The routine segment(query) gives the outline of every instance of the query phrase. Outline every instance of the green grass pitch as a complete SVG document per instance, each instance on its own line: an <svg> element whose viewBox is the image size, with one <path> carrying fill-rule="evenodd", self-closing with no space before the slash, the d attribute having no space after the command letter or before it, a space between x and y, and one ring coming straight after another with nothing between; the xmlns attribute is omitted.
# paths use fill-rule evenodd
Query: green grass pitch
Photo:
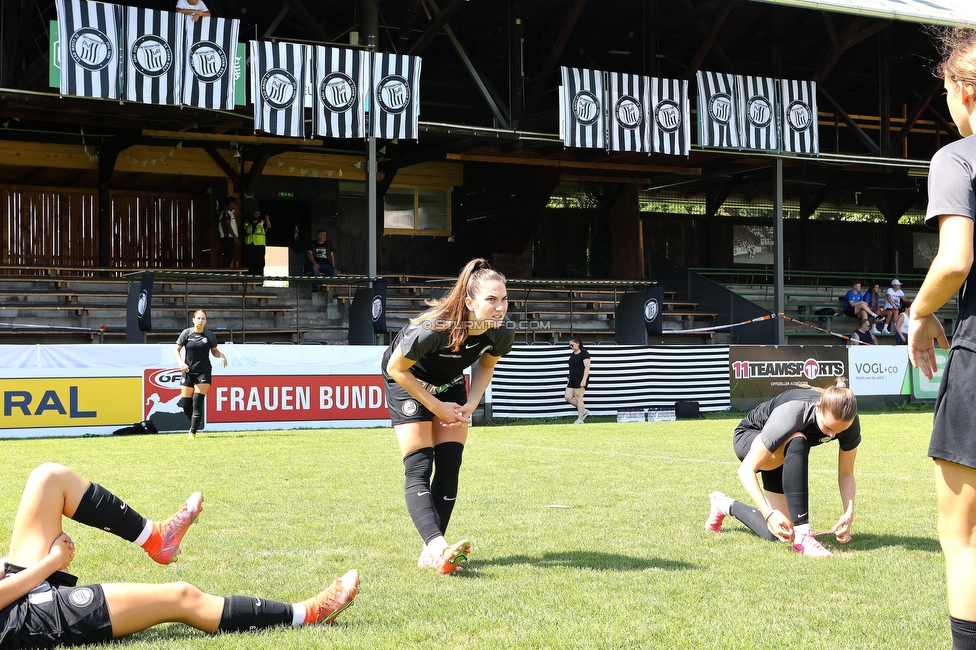
<svg viewBox="0 0 976 650"><path fill-rule="evenodd" d="M392 429L202 433L191 443L183 435L0 441L4 462L0 477L0 547L5 551L25 478L32 467L46 460L67 464L110 489L147 517L165 519L195 489L205 493L204 513L185 538L180 562L164 567L153 564L141 550L110 535L65 521L79 551L71 569L84 583L188 581L213 594L256 595L292 603L317 592L350 567L361 570L362 594L333 627L280 628L253 635L209 636L178 624L163 625L123 641L126 648L491 648L741 648L829 650L880 648L946 648L950 646L944 589L944 565L936 535L932 461L926 457L931 413L862 414L863 441L856 462L857 496L852 542L846 548L825 540L836 556L824 561L795 555L787 546L761 541L730 517L718 536L703 531L710 491L719 489L743 500L730 438L738 418L712 415L702 420L621 425L596 418L581 427L563 422L472 427L466 449L459 498L447 538L468 537L475 545L467 573L448 578L415 568L421 544L402 503L402 465ZM841 512L836 479L836 443L815 448L811 455L811 525L829 529Z"/></svg>

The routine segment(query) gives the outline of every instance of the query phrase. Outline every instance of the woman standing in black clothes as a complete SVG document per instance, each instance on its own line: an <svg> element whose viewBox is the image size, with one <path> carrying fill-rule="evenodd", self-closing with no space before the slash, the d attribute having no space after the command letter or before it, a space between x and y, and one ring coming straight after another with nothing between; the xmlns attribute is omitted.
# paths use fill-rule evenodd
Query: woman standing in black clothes
<svg viewBox="0 0 976 650"><path fill-rule="evenodd" d="M567 402L577 408L578 416L573 424L583 424L585 419L590 413L585 407L583 398L588 382L591 363L590 354L585 348L579 335L573 334L568 341L573 352L569 358L569 377L564 397Z"/></svg>
<svg viewBox="0 0 976 650"><path fill-rule="evenodd" d="M205 398L211 384L212 368L209 355L219 358L223 367L227 367L227 360L224 354L217 349L217 341L213 332L206 329L207 315L203 309L194 312L193 327L186 329L179 335L174 352L174 356L183 372L180 404L190 421L188 439L195 439L197 430L204 427ZM181 356L181 351L185 349L185 358Z"/></svg>

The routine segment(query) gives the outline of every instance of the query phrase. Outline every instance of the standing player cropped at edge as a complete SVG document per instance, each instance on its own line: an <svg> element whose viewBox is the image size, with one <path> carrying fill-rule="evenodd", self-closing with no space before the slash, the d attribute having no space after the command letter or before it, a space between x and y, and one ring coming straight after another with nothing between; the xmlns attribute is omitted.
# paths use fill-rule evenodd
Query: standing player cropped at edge
<svg viewBox="0 0 976 650"><path fill-rule="evenodd" d="M491 379L498 359L511 350L515 330L503 327L508 305L505 277L480 258L471 261L462 269L452 289L442 299L429 301L430 308L412 320L397 336L383 356L382 369L386 382L388 406L403 458L405 474L405 499L410 516L424 543L418 563L419 568L434 568L442 574L453 574L470 553L471 545L466 539L449 546L444 537L457 497L459 472L471 417ZM463 371L472 365L471 386L466 389Z"/></svg>
<svg viewBox="0 0 976 650"><path fill-rule="evenodd" d="M190 419L188 439L195 439L197 430L203 427L205 412L205 399L211 385L212 367L209 357L210 353L221 361L223 367L227 367L227 360L223 353L218 350L216 338L213 332L206 329L207 313L201 309L194 312L193 327L186 329L179 335L174 352L174 356L183 372L180 403L186 416ZM181 356L181 351L185 348L185 359Z"/></svg>
<svg viewBox="0 0 976 650"><path fill-rule="evenodd" d="M724 516L731 515L743 523L758 536L771 541L792 542L793 550L809 556L828 557L833 555L817 541L809 523L809 490L808 469L810 448L838 439L838 483L844 512L831 530L840 544L850 542L856 489L854 470L856 451L861 439L856 399L843 378L837 378L833 387L787 390L752 410L737 427L733 435L734 450L741 462L738 472L739 478L757 508L735 501L720 491L710 494L711 511L705 527L710 532L720 532ZM762 488L756 476L762 474Z"/></svg>
<svg viewBox="0 0 976 650"><path fill-rule="evenodd" d="M976 650L976 426L971 409L976 399L976 276L973 269L976 208L976 136L976 35L972 31L946 34L946 56L937 71L944 81L947 106L962 139L946 145L933 156L929 172L926 223L939 228L939 249L911 308L908 336L908 353L912 364L931 380L937 369L934 340L945 350L950 345L935 312L957 293L959 315L936 403L932 435L928 455L935 460L935 479L938 510L938 533L945 557L950 625L954 650Z"/></svg>
<svg viewBox="0 0 976 650"><path fill-rule="evenodd" d="M77 551L74 543L62 528L62 517L103 530L142 547L159 564L175 563L183 536L202 510L203 495L196 491L175 515L160 523L146 519L111 492L62 465L46 462L33 470L27 481L11 534L10 549L0 576L0 650L23 648L48 648L99 643L127 636L164 622L179 622L208 633L253 631L280 625L331 624L342 610L350 605L358 592L358 573L352 569L319 594L300 603L290 604L243 596L217 597L184 582L163 584L130 583L77 586L77 578L66 572Z"/></svg>

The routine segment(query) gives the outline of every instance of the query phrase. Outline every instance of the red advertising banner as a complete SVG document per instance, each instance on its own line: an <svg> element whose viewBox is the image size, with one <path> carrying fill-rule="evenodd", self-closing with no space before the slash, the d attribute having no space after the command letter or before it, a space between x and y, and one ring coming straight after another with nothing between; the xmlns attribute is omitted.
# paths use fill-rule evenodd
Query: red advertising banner
<svg viewBox="0 0 976 650"><path fill-rule="evenodd" d="M300 421L349 420L388 420L383 381L381 375L266 375L258 376L221 374L214 377L206 399L206 421L213 424ZM171 425L159 430L178 430L189 425L179 406L181 371L173 369L145 369L144 374L144 417L156 422L161 419Z"/></svg>
<svg viewBox="0 0 976 650"><path fill-rule="evenodd" d="M207 417L212 423L320 420L366 420L389 419L389 413L386 407L382 377L378 375L330 375L226 376L216 377L207 398Z"/></svg>

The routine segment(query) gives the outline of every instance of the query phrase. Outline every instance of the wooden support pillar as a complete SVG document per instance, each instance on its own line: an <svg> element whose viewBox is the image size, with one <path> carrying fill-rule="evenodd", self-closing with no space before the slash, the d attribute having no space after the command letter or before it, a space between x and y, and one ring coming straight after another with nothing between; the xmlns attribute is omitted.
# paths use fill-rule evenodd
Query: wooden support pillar
<svg viewBox="0 0 976 650"><path fill-rule="evenodd" d="M98 264L102 267L112 267L111 253L112 247L112 206L110 193L111 185L111 179L119 153L119 146L113 141L105 141L99 149L98 157Z"/></svg>
<svg viewBox="0 0 976 650"><path fill-rule="evenodd" d="M643 234L639 206L638 185L627 183L610 210L612 241L612 276L618 279L646 279L646 266L644 257Z"/></svg>

